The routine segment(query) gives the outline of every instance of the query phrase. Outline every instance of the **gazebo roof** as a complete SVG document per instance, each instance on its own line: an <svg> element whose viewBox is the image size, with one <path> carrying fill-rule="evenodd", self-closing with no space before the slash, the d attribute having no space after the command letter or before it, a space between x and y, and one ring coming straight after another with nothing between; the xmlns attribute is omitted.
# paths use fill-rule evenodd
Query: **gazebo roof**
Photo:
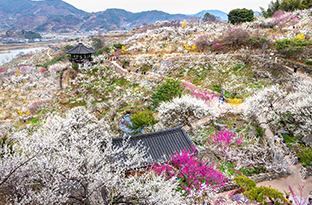
<svg viewBox="0 0 312 205"><path fill-rule="evenodd" d="M66 54L77 54L75 55L79 54L83 55L84 54L92 54L96 52L94 49L90 48L89 48L85 46L81 43L78 44L78 45L65 51Z"/></svg>

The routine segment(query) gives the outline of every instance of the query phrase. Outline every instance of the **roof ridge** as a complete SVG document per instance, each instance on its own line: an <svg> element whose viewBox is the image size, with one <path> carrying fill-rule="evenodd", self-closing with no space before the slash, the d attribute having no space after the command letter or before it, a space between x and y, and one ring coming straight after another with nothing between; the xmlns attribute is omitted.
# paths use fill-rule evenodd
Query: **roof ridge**
<svg viewBox="0 0 312 205"><path fill-rule="evenodd" d="M89 54L97 52L92 48L89 48L84 45L85 44L80 43L74 47L69 49L64 52L67 54L72 54L72 52L74 52L73 54ZM76 52L73 51L77 50Z"/></svg>
<svg viewBox="0 0 312 205"><path fill-rule="evenodd" d="M130 135L130 139L138 139L151 136L160 134L167 133L179 130L181 130L183 133L182 128L185 125L181 125L181 126L174 128L166 130L164 130L156 132L143 134L131 136ZM113 141L117 141L124 140L128 138L129 138L129 136L126 137L112 138Z"/></svg>

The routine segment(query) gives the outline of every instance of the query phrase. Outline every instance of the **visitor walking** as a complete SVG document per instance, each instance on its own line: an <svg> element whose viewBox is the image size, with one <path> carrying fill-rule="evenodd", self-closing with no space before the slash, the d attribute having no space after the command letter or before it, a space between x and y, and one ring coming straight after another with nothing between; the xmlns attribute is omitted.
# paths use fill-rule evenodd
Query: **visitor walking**
<svg viewBox="0 0 312 205"><path fill-rule="evenodd" d="M234 134L236 131L236 122L235 124L234 122L233 127L232 133Z"/></svg>
<svg viewBox="0 0 312 205"><path fill-rule="evenodd" d="M279 139L278 135L275 135L274 138L274 144L276 144L278 137Z"/></svg>

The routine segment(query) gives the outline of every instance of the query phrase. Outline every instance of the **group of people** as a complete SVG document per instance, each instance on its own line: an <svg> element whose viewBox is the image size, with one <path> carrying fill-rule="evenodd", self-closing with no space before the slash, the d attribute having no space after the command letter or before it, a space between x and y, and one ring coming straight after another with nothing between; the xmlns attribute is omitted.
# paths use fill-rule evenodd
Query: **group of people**
<svg viewBox="0 0 312 205"><path fill-rule="evenodd" d="M146 72L144 71L141 72L142 75L146 75ZM137 75L139 73L139 69L137 69L136 71ZM126 70L130 73L131 73L131 70L130 69ZM124 69L124 66L123 67Z"/></svg>
<svg viewBox="0 0 312 205"><path fill-rule="evenodd" d="M225 97L224 96L220 96L219 98L219 102L218 106L220 106L220 104L224 104L225 100Z"/></svg>

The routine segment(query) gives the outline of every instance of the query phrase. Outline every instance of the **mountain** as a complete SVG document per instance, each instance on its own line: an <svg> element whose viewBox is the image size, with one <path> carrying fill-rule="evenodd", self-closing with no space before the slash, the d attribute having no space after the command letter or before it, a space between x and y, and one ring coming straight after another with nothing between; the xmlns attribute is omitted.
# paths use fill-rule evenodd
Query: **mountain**
<svg viewBox="0 0 312 205"><path fill-rule="evenodd" d="M0 30L6 30L10 29L13 30L19 30L23 29L32 30L36 29L37 31L52 30L56 28L61 25L64 29L68 29L72 30L77 28L77 24L84 22L82 19L88 15L88 13L78 9L67 3L61 0L0 0Z"/></svg>
<svg viewBox="0 0 312 205"><path fill-rule="evenodd" d="M129 12L125 10L121 9L108 9L104 11L91 14L89 18L87 18L81 28L86 30L90 30L94 28L99 29L103 29L110 30L112 26L116 25L117 28L122 29L128 29L133 27L137 23L145 23L149 24L158 21L162 21L166 20L170 21L179 20L183 20L190 17L180 14L171 14L160 11L155 10L136 13Z"/></svg>
<svg viewBox="0 0 312 205"><path fill-rule="evenodd" d="M200 12L189 16L202 17L203 17L207 12L217 17L220 17L222 21L223 20L228 20L227 12L226 14L225 12L218 10L204 10Z"/></svg>
<svg viewBox="0 0 312 205"><path fill-rule="evenodd" d="M108 9L104 11L94 13L90 13L80 10L69 4L61 0L0 0L0 31L15 30L34 30L40 32L68 32L88 30L99 29L111 30L111 28L120 29L130 29L137 23L153 23L157 21L162 21L166 20L171 21L178 20L182 20L189 18L187 15L166 13L162 11L147 11L136 13L129 12L121 9Z"/></svg>

